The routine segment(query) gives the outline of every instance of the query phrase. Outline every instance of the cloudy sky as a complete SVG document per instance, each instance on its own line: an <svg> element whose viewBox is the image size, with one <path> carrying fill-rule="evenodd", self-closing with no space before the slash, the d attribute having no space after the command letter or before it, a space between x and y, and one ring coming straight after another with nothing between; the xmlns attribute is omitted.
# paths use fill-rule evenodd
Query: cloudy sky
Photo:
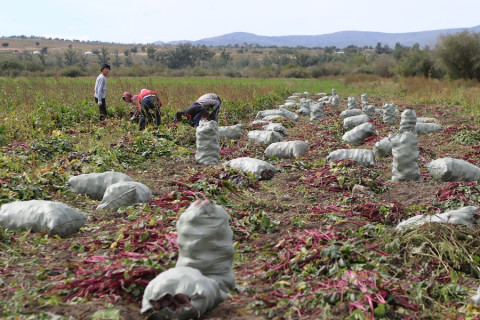
<svg viewBox="0 0 480 320"><path fill-rule="evenodd" d="M339 0L176 0L11 0L3 1L0 13L0 36L23 35L123 43L149 43L157 41L196 40L236 32L246 32L267 36L294 35L318 35L350 30L396 33L455 28L467 28L480 25L480 0L472 0Z"/></svg>

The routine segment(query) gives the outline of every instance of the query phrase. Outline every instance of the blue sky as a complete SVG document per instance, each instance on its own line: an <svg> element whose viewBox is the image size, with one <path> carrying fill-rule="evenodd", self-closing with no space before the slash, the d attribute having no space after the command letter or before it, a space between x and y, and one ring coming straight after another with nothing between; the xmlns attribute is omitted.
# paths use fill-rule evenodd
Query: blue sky
<svg viewBox="0 0 480 320"><path fill-rule="evenodd" d="M155 41L194 40L217 36L233 32L246 32L268 36L291 35L317 35L350 30L396 33L422 31L453 28L467 28L480 25L480 0L365 0L361 1L355 0L235 0L138 0L132 1L120 0L11 0L2 2L2 9L0 13L0 36L17 35L55 37L71 39L126 43L150 43Z"/></svg>

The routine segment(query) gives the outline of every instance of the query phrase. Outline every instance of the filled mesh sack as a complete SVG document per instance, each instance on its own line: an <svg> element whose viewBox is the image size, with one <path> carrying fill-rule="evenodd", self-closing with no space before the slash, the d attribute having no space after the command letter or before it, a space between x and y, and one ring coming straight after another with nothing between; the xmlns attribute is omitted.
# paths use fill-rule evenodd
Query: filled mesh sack
<svg viewBox="0 0 480 320"><path fill-rule="evenodd" d="M305 155L309 148L309 144L310 143L298 140L293 141L272 143L265 150L265 154L271 157L274 156L280 158L296 158Z"/></svg>
<svg viewBox="0 0 480 320"><path fill-rule="evenodd" d="M148 319L178 319L182 320L193 319L199 319L208 311L213 309L219 304L228 298L228 295L221 289L216 281L205 276L198 270L194 268L184 266L182 267L175 267L161 273L151 281L150 281L145 289L142 300L141 313L149 316Z"/></svg>
<svg viewBox="0 0 480 320"><path fill-rule="evenodd" d="M272 178L277 171L275 167L269 163L265 161L253 158L245 157L233 159L224 163L224 165L243 171L251 173L256 179L261 180L267 180Z"/></svg>
<svg viewBox="0 0 480 320"><path fill-rule="evenodd" d="M79 194L85 194L90 198L96 200L100 200L102 199L106 189L111 185L118 182L132 181L134 180L127 175L122 173L116 172L105 172L101 173L96 173L84 174L72 177L68 180L67 184L72 192Z"/></svg>
<svg viewBox="0 0 480 320"><path fill-rule="evenodd" d="M254 131L252 131L248 132L247 136L251 141L268 145L275 142L279 142L283 141L283 138L281 134L277 132L273 131L252 130Z"/></svg>
<svg viewBox="0 0 480 320"><path fill-rule="evenodd" d="M315 103L311 105L310 110L310 122L317 122L323 119L323 111L324 103Z"/></svg>
<svg viewBox="0 0 480 320"><path fill-rule="evenodd" d="M417 161L419 156L418 147L418 138L416 134L407 131L402 133L389 135L389 139L391 143L393 159L392 168L392 181L422 181Z"/></svg>
<svg viewBox="0 0 480 320"><path fill-rule="evenodd" d="M415 128L415 130L418 135L434 133L439 132L443 130L442 126L436 123L421 123L417 122Z"/></svg>
<svg viewBox="0 0 480 320"><path fill-rule="evenodd" d="M354 161L365 167L372 167L375 163L374 153L370 150L364 149L340 149L330 153L326 158L327 162L338 161L338 160L349 159Z"/></svg>
<svg viewBox="0 0 480 320"><path fill-rule="evenodd" d="M440 122L435 118L427 117L426 117L417 117L416 121L418 125L418 123L438 123Z"/></svg>
<svg viewBox="0 0 480 320"><path fill-rule="evenodd" d="M129 206L138 203L143 203L147 202L151 200L153 196L151 190L145 185L139 182L119 182L108 187L101 202L97 207L97 210L104 209L117 209L122 206Z"/></svg>
<svg viewBox="0 0 480 320"><path fill-rule="evenodd" d="M400 123L399 132L415 132L416 124L416 119L417 119L415 111L410 109L405 109L401 114L401 118Z"/></svg>
<svg viewBox="0 0 480 320"><path fill-rule="evenodd" d="M288 120L287 118L281 115L270 115L262 118L263 121L268 121L266 122L275 121L284 121Z"/></svg>
<svg viewBox="0 0 480 320"><path fill-rule="evenodd" d="M345 110L340 113L340 117L345 118L351 117L354 116L362 115L363 113L363 111L359 109L348 109L346 110Z"/></svg>
<svg viewBox="0 0 480 320"><path fill-rule="evenodd" d="M285 109L270 109L272 110L267 110L259 111L257 114L255 119L264 119L264 121L266 117L273 116L281 116L291 120L298 120L298 115L293 112L290 111Z"/></svg>
<svg viewBox="0 0 480 320"><path fill-rule="evenodd" d="M466 161L459 159L452 158L446 157L448 158L442 158L432 161L426 165L427 169L434 179L442 181L465 181L469 182L474 181L480 181L480 168Z"/></svg>
<svg viewBox="0 0 480 320"><path fill-rule="evenodd" d="M362 112L370 118L376 117L375 116L375 114L376 110L375 105L366 104L368 105L362 105Z"/></svg>
<svg viewBox="0 0 480 320"><path fill-rule="evenodd" d="M310 109L305 107L301 107L301 108L296 110L295 112L298 114L305 115L310 115Z"/></svg>
<svg viewBox="0 0 480 320"><path fill-rule="evenodd" d="M347 100L347 109L350 110L355 109L357 108L357 104L356 99L355 97L348 97Z"/></svg>
<svg viewBox="0 0 480 320"><path fill-rule="evenodd" d="M252 125L263 124L267 124L271 123L269 121L261 120L255 120L251 122Z"/></svg>
<svg viewBox="0 0 480 320"><path fill-rule="evenodd" d="M378 141L377 141L373 147L373 151L376 157L382 158L383 157L387 157L392 155L392 150L391 143L388 137L386 137L382 139Z"/></svg>
<svg viewBox="0 0 480 320"><path fill-rule="evenodd" d="M369 102L369 98L368 94L361 94L361 102L362 106L365 105L367 105Z"/></svg>
<svg viewBox="0 0 480 320"><path fill-rule="evenodd" d="M279 133L283 135L284 136L288 136L288 132L286 128L282 125L277 123L270 123L268 124L263 126L262 129L265 131L274 131Z"/></svg>
<svg viewBox="0 0 480 320"><path fill-rule="evenodd" d="M0 226L6 229L15 230L30 230L34 232L46 232L53 235L58 235L62 237L67 236L79 230L86 223L86 216L82 213L72 208L65 204L58 202L42 200L31 200L27 201L18 201L5 204L0 207Z"/></svg>
<svg viewBox="0 0 480 320"><path fill-rule="evenodd" d="M369 121L371 119L365 114L361 114L356 116L351 116L344 119L343 123L343 127L346 128L350 128L358 126Z"/></svg>
<svg viewBox="0 0 480 320"><path fill-rule="evenodd" d="M337 108L339 107L340 99L339 101L339 96L337 95L332 95L329 101L332 106Z"/></svg>
<svg viewBox="0 0 480 320"><path fill-rule="evenodd" d="M389 104L385 104L382 106L383 112L383 121L385 124L392 125L396 124L396 108L395 104L391 103Z"/></svg>
<svg viewBox="0 0 480 320"><path fill-rule="evenodd" d="M377 133L371 122L366 122L348 131L342 136L342 140L347 142L352 145L362 144L366 138Z"/></svg>
<svg viewBox="0 0 480 320"><path fill-rule="evenodd" d="M232 290L235 286L235 279L232 265L234 257L233 234L229 224L229 216L221 206L213 204L207 200L197 200L188 207L186 211L181 214L177 222L177 225L179 256L175 267L189 267L198 269L203 275L216 281L219 285L221 290L225 291Z"/></svg>
<svg viewBox="0 0 480 320"><path fill-rule="evenodd" d="M219 126L218 129L219 137L222 138L232 139L236 140L241 138L243 135L243 130L244 128L242 124L235 124L237 125L229 126Z"/></svg>
<svg viewBox="0 0 480 320"><path fill-rule="evenodd" d="M473 225L475 221L476 212L478 208L474 206L467 206L461 208L457 210L453 210L445 212L440 214L430 215L417 215L399 223L396 227L396 231L401 231L416 226L422 225L426 223L441 223L458 224L462 224L472 229L474 228Z"/></svg>
<svg viewBox="0 0 480 320"><path fill-rule="evenodd" d="M205 165L218 164L220 153L218 126L216 121L211 121L201 120L198 127L196 129L196 145L197 149L196 151L195 158L196 162Z"/></svg>

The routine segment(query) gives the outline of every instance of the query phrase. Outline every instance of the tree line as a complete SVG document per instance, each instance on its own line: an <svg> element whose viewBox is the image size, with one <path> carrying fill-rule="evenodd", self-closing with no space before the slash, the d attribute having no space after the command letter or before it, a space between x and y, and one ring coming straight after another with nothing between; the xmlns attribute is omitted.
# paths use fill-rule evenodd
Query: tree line
<svg viewBox="0 0 480 320"><path fill-rule="evenodd" d="M463 79L480 79L480 34L466 31L457 34L441 36L437 45L433 48L416 44L410 47L397 43L393 48L379 43L374 47L360 47L351 45L345 48L327 47L323 48L283 47L266 47L246 44L221 47L194 46L188 43L171 46L144 46L127 48L123 51L101 47L94 48L87 55L71 45L61 52L51 53L48 47L43 47L34 54L25 51L17 54L16 58L0 61L0 76L49 76L56 75L73 77L88 76L98 73L98 66L105 63L110 63L118 76L216 76L239 77L278 77L309 78L356 73L372 74L384 77L391 77L395 76L412 77ZM7 48L8 42L1 45Z"/></svg>

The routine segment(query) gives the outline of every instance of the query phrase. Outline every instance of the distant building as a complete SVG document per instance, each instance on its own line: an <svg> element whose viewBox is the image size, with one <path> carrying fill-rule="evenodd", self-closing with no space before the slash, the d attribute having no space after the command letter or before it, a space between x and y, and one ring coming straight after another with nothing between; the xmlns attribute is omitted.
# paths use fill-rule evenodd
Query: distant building
<svg viewBox="0 0 480 320"><path fill-rule="evenodd" d="M83 54L88 56L89 55L93 55L93 53L89 51L88 51Z"/></svg>
<svg viewBox="0 0 480 320"><path fill-rule="evenodd" d="M39 51L33 51L32 54L40 55L42 53Z"/></svg>

